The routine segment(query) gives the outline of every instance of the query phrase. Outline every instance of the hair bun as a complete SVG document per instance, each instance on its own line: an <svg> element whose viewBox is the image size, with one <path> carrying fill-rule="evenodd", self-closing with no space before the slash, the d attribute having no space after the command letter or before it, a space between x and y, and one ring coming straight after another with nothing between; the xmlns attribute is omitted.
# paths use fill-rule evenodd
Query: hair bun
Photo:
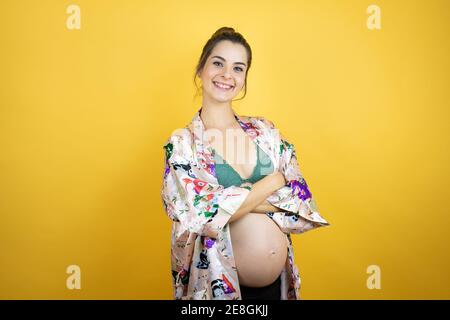
<svg viewBox="0 0 450 320"><path fill-rule="evenodd" d="M222 27L218 29L214 34L214 36L216 36L220 34L227 33L234 33L235 31L235 29L231 27Z"/></svg>

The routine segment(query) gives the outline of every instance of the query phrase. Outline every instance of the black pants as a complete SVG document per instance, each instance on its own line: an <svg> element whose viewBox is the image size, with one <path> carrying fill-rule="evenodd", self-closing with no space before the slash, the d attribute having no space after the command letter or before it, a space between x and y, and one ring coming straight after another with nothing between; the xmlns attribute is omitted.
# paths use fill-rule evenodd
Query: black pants
<svg viewBox="0 0 450 320"><path fill-rule="evenodd" d="M254 299L271 300L281 300L281 273L280 276L271 284L267 286L263 287L248 287L241 285L240 288L241 292L242 300Z"/></svg>

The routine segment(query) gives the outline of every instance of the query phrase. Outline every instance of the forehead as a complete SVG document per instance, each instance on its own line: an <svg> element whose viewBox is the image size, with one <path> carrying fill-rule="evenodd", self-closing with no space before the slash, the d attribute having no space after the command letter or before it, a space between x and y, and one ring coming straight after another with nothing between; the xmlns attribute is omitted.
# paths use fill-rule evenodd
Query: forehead
<svg viewBox="0 0 450 320"><path fill-rule="evenodd" d="M247 53L245 48L242 44L236 43L227 40L219 41L212 51L210 57L216 56L220 56L226 59L226 61L231 63L238 62L242 62L247 63Z"/></svg>

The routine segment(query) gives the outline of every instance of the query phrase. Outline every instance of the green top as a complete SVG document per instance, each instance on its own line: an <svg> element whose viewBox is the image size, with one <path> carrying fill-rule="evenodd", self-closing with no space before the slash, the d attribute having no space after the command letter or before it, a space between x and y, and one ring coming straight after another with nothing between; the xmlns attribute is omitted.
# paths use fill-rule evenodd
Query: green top
<svg viewBox="0 0 450 320"><path fill-rule="evenodd" d="M260 180L273 172L273 165L271 160L269 156L256 144L257 150L257 159L256 164L250 177L246 179L244 179L217 153L215 149L213 149L213 154L216 162L215 169L219 184L224 186L226 188L230 186L240 186L244 183L250 182L252 184Z"/></svg>

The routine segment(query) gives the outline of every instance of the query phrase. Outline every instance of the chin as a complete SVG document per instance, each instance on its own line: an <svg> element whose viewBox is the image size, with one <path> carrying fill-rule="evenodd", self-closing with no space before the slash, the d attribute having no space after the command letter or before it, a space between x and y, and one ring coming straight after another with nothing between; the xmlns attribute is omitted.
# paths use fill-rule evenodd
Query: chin
<svg viewBox="0 0 450 320"><path fill-rule="evenodd" d="M213 95L214 100L216 100L218 102L225 102L232 101L233 98L234 100L234 96L232 97L225 97L227 98L221 97L214 97Z"/></svg>
<svg viewBox="0 0 450 320"><path fill-rule="evenodd" d="M224 95L220 95L214 94L209 93L208 95L214 100L218 102L225 102L230 101L235 98L236 95L228 96Z"/></svg>

